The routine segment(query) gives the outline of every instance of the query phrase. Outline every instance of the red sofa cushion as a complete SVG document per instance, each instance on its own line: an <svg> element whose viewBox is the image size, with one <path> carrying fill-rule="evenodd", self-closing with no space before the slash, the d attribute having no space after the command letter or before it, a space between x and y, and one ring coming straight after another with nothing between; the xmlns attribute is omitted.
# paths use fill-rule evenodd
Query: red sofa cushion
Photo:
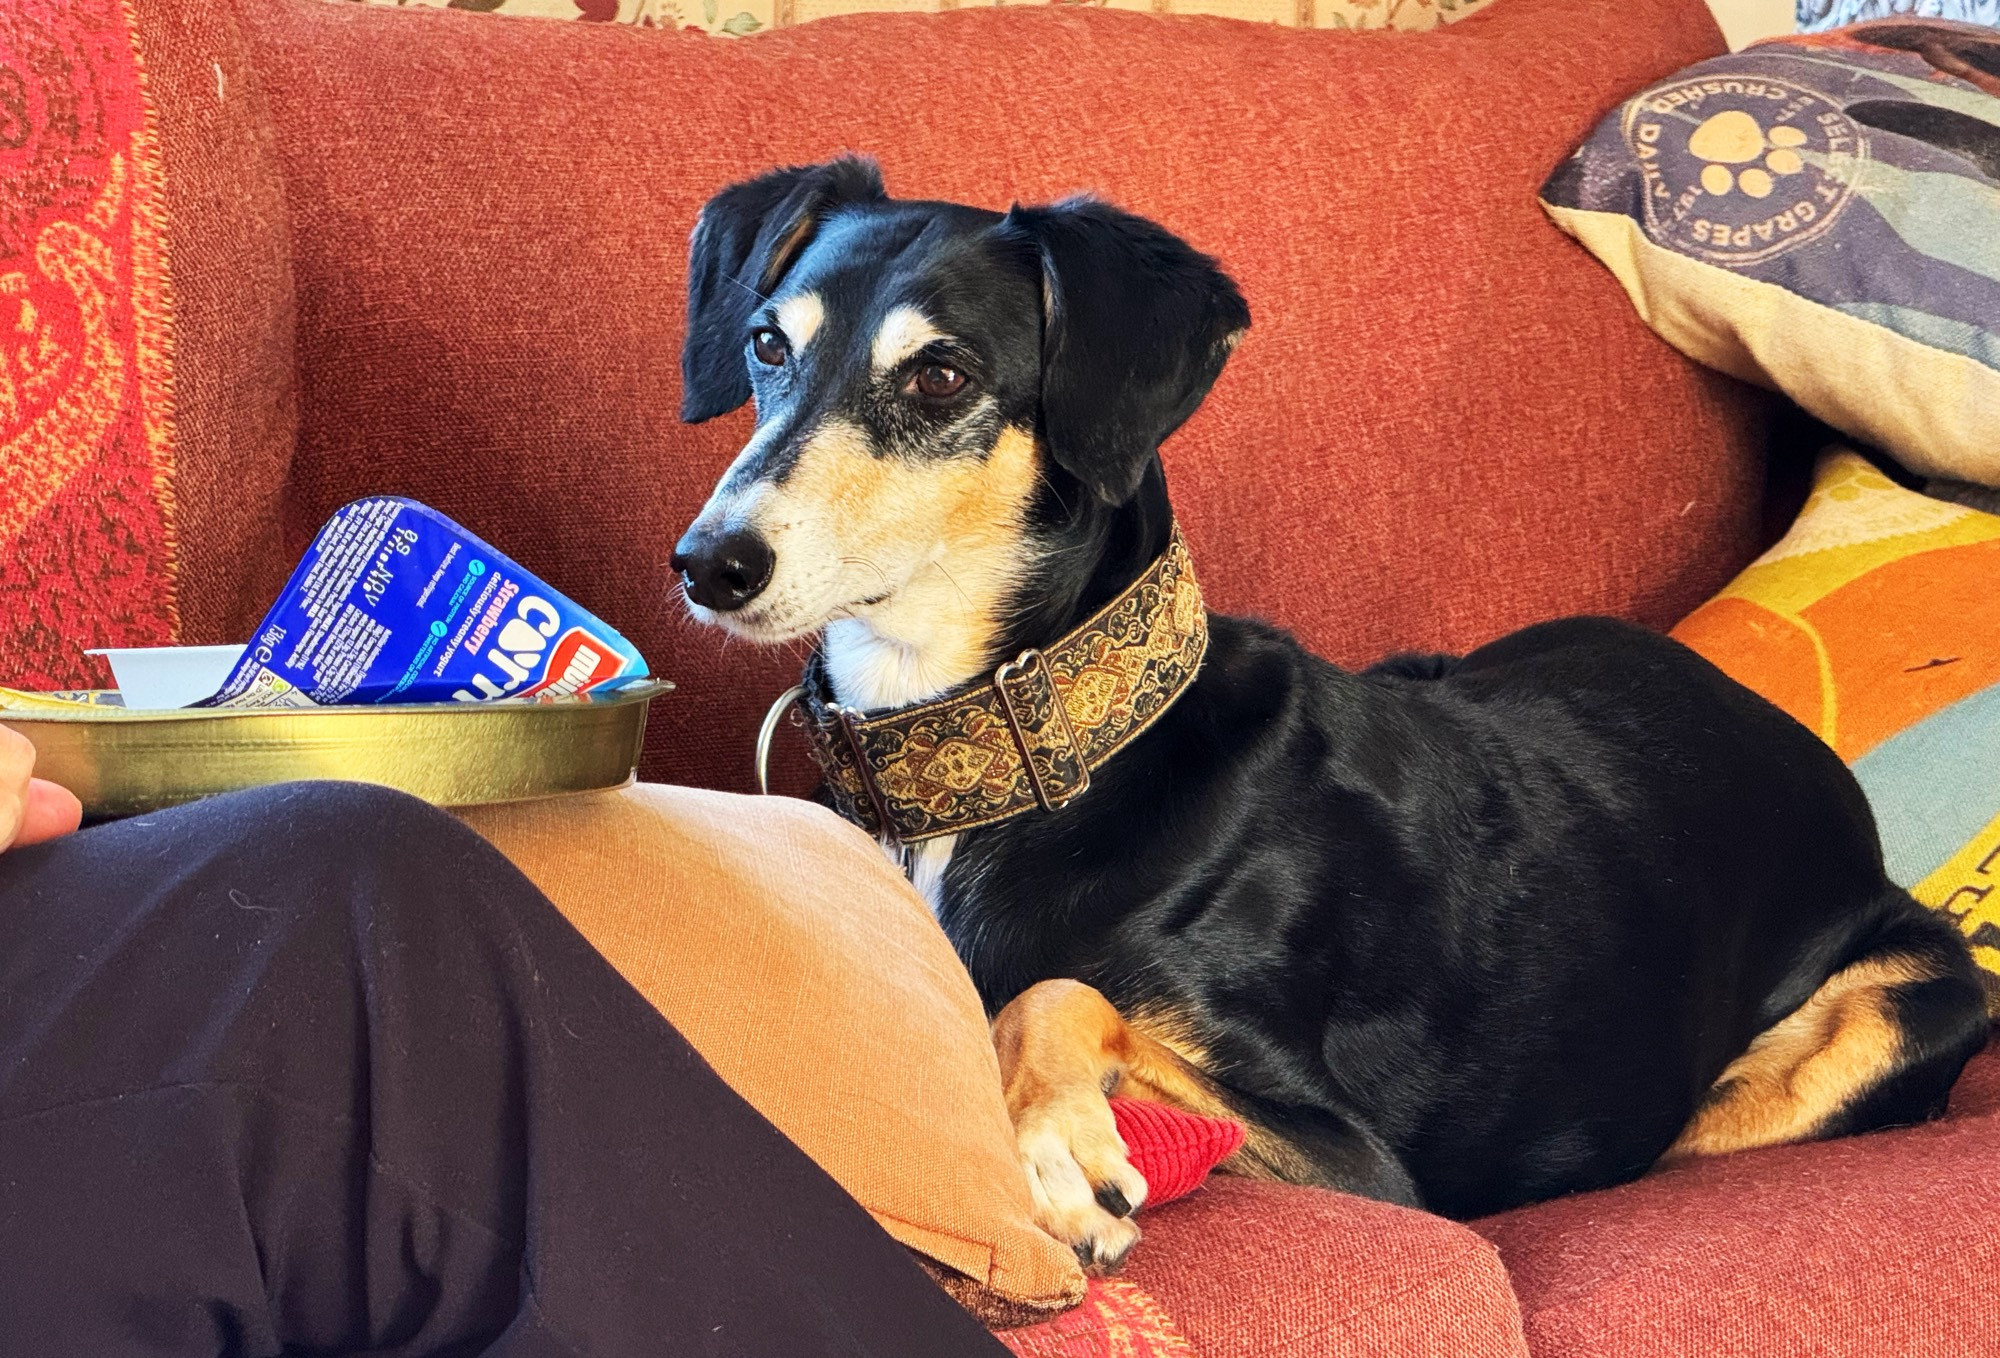
<svg viewBox="0 0 2000 1358"><path fill-rule="evenodd" d="M228 5L177 0L132 0L148 95L158 117L173 338L171 427L175 461L172 488L181 641L196 644L245 641L284 582L294 559L282 537L281 514L297 431L291 239L269 117L244 39Z"/></svg>
<svg viewBox="0 0 2000 1358"><path fill-rule="evenodd" d="M1519 1300L1536 1358L1780 1358L1809 1353L1819 1358L1878 1358L1886 1354L1990 1354L1998 1345L1990 1290L2000 1259L2000 1048L1992 1048L1968 1066L1942 1122L1845 1140L1740 1154L1688 1165L1616 1189L1568 1198L1488 1219L1474 1227L1500 1248Z"/></svg>
<svg viewBox="0 0 2000 1358"><path fill-rule="evenodd" d="M893 192L1005 206L1089 187L1159 219L1222 259L1242 282L1257 321L1208 405L1168 446L1169 471L1214 605L1277 618L1333 658L1360 662L1396 646L1462 647L1550 613L1594 609L1668 625L1738 569L1755 546L1761 477L1755 395L1676 356L1638 321L1614 280L1540 215L1536 186L1597 118L1633 87L1721 49L1703 0L1512 0L1435 33L1359 35L1058 6L835 18L749 40L304 0L237 0L272 113L289 202L299 314L301 433L288 530L298 546L329 511L365 491L414 494L489 537L631 636L682 691L655 708L648 777L744 788L758 717L797 673L797 654L733 646L685 621L668 551L747 432L747 413L688 430L677 423L686 239L700 205L726 180L852 148L878 154Z"/></svg>
<svg viewBox="0 0 2000 1358"><path fill-rule="evenodd" d="M1467 1228L1439 1217L1341 1194L1217 1175L1194 1194L1143 1216L1144 1237L1130 1258L1125 1274L1154 1297L1201 1358L1344 1358L1392 1354L1399 1358L1523 1358L1527 1352L1509 1279L1494 1249Z"/></svg>

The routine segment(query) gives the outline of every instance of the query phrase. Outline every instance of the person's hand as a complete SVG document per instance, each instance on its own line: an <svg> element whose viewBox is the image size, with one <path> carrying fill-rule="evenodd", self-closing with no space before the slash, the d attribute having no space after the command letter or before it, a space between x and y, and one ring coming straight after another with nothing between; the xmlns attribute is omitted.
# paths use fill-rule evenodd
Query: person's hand
<svg viewBox="0 0 2000 1358"><path fill-rule="evenodd" d="M82 807L75 795L51 782L32 777L36 749L24 735L0 725L0 850L42 842L75 831L81 822Z"/></svg>

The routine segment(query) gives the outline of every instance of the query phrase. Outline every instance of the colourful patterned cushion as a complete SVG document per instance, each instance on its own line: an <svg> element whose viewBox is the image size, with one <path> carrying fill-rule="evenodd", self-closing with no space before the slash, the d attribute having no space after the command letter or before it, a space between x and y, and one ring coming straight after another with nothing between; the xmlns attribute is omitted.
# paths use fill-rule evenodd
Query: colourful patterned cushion
<svg viewBox="0 0 2000 1358"><path fill-rule="evenodd" d="M1778 39L1692 67L1626 101L1548 181L1541 197L1551 216L1610 267L1648 323L1691 357L1732 374L1781 389L1822 419L1928 474L2000 485L2000 33L1968 25L1909 21L1865 25L1831 34Z"/></svg>
<svg viewBox="0 0 2000 1358"><path fill-rule="evenodd" d="M371 4L455 9L670 28L693 28L724 36L741 36L834 15L874 12L936 12L972 6L957 0L360 0ZM1025 0L1029 3L1081 4L1091 7L1216 16L1305 28L1429 30L1489 6L1494 0Z"/></svg>
<svg viewBox="0 0 2000 1358"><path fill-rule="evenodd" d="M1852 451L1834 449L1821 459L1812 496L1787 536L1675 630L1675 635L1814 730L1853 767L1875 810L1891 875L1926 903L1954 916L2000 991L2000 663L2000 518L1901 488Z"/></svg>

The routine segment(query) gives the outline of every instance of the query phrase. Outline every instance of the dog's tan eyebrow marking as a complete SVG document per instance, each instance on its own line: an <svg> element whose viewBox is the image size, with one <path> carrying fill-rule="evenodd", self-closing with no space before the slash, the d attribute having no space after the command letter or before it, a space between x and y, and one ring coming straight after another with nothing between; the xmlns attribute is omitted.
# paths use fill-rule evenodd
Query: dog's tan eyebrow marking
<svg viewBox="0 0 2000 1358"><path fill-rule="evenodd" d="M804 292L786 298L775 307L775 319L795 352L805 349L824 323L826 313L822 298L815 292Z"/></svg>
<svg viewBox="0 0 2000 1358"><path fill-rule="evenodd" d="M879 375L889 371L927 345L949 338L938 330L922 312L909 305L898 305L887 313L872 342L871 360L874 371Z"/></svg>

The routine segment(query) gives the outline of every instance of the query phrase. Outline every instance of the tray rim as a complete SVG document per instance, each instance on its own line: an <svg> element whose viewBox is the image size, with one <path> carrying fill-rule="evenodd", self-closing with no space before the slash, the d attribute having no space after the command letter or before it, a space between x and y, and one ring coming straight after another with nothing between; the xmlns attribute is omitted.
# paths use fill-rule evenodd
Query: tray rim
<svg viewBox="0 0 2000 1358"><path fill-rule="evenodd" d="M0 725L23 725L31 723L96 724L126 727L156 724L284 718L313 721L401 715L444 716L448 714L539 711L555 713L601 712L654 699L676 689L671 681L648 677L586 702L541 702L512 699L471 703L356 704L228 708L130 709L116 706L78 704L71 708L0 708Z"/></svg>

